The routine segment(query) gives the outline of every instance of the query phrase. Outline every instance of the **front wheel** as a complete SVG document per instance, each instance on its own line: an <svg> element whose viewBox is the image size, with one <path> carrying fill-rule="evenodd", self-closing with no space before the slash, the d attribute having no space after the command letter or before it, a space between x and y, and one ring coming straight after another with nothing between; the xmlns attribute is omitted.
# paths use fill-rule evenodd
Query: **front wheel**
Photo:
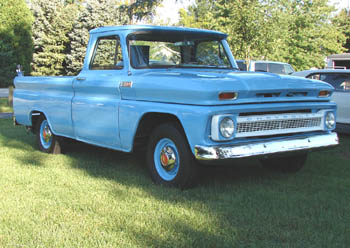
<svg viewBox="0 0 350 248"><path fill-rule="evenodd" d="M36 130L36 134L38 146L41 151L46 153L59 154L61 153L61 147L57 136L53 134L46 118L42 117L41 117L37 123Z"/></svg>
<svg viewBox="0 0 350 248"><path fill-rule="evenodd" d="M184 134L175 124L167 123L168 124L163 124L155 128L150 137L147 150L147 164L152 179L155 183L173 187L184 188L189 188L196 182L197 168L193 155L189 147Z"/></svg>
<svg viewBox="0 0 350 248"><path fill-rule="evenodd" d="M266 168L286 173L294 173L300 170L305 164L307 157L307 153L302 153L304 154L297 154L293 156L284 157L280 157L265 159L263 159L260 161L262 165Z"/></svg>

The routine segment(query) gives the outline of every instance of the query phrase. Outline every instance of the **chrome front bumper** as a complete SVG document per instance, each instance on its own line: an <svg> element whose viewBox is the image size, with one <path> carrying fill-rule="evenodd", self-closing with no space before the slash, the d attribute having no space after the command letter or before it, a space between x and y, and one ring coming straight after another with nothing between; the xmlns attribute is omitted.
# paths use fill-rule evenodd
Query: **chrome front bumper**
<svg viewBox="0 0 350 248"><path fill-rule="evenodd" d="M311 150L319 148L323 148L335 146L339 144L337 133L327 133L329 134L316 135L307 137L295 138L287 138L276 140L264 142L257 142L248 144L227 146L195 146L195 155L196 159L201 160L212 160L225 159L238 158L271 155L288 152L300 151L307 150Z"/></svg>

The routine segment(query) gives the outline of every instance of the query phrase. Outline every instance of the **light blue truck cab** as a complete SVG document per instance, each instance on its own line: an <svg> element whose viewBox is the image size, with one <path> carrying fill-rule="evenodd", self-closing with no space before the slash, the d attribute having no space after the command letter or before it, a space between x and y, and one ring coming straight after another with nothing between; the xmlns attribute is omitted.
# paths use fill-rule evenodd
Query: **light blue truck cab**
<svg viewBox="0 0 350 248"><path fill-rule="evenodd" d="M134 26L103 27L91 30L84 65L78 76L68 77L34 77L19 75L15 78L14 105L15 122L31 129L36 135L40 150L50 153L59 153L65 137L99 146L130 153L143 147L147 154L147 165L154 183L185 188L194 184L202 162L250 157L259 157L264 166L287 172L297 171L304 165L308 151L338 145L338 136L333 131L335 127L336 105L329 100L334 88L328 84L320 81L268 73L246 72L239 71L226 39L226 34L214 31L178 27Z"/></svg>

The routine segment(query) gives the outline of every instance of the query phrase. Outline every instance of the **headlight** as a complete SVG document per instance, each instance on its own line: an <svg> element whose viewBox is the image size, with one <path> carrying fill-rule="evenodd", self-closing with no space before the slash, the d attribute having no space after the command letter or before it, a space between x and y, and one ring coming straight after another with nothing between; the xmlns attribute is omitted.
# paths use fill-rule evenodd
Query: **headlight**
<svg viewBox="0 0 350 248"><path fill-rule="evenodd" d="M325 124L328 129L332 129L335 128L336 121L335 120L335 116L333 112L327 112L325 119Z"/></svg>
<svg viewBox="0 0 350 248"><path fill-rule="evenodd" d="M234 121L230 118L226 117L222 119L220 123L220 132L222 136L226 138L230 138L233 135L234 131Z"/></svg>

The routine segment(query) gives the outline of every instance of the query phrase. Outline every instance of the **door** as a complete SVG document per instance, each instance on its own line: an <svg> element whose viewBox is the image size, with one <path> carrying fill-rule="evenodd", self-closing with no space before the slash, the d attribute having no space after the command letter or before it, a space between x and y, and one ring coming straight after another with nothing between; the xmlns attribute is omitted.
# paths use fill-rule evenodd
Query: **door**
<svg viewBox="0 0 350 248"><path fill-rule="evenodd" d="M346 124L350 124L350 106L349 102L350 96L350 73L345 73L340 72L336 73L326 73L320 74L320 80L330 83L335 89L335 90L332 96L332 100L337 103L337 122Z"/></svg>
<svg viewBox="0 0 350 248"><path fill-rule="evenodd" d="M75 136L79 140L98 145L113 147L120 147L118 124L118 111L120 99L119 82L125 73L124 69L119 36L100 37L96 43L95 49L88 69L83 70L74 81L73 86L75 93L72 103L72 114Z"/></svg>

